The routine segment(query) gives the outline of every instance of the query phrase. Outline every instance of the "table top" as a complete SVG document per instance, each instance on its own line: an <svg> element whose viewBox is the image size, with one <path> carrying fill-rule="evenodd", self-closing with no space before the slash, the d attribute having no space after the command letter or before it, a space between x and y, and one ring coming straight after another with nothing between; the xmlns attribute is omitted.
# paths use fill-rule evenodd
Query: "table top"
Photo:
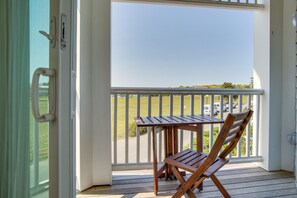
<svg viewBox="0 0 297 198"><path fill-rule="evenodd" d="M137 126L141 127L142 126L160 126L179 125L199 124L209 124L220 123L224 123L224 120L204 115L186 115L182 116L153 116L147 117L149 116L135 117L134 119L136 122Z"/></svg>

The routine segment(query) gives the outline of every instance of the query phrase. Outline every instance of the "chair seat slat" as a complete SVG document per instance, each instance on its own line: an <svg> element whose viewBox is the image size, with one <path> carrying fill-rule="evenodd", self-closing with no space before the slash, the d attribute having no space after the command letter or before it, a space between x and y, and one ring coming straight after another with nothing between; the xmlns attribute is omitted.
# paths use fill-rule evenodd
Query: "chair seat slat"
<svg viewBox="0 0 297 198"><path fill-rule="evenodd" d="M209 177L215 173L222 167L229 162L229 160L218 158L217 158L215 162L206 170L208 171L205 171L204 175L208 177Z"/></svg>
<svg viewBox="0 0 297 198"><path fill-rule="evenodd" d="M187 159L183 160L183 164L184 163L191 165L189 163L196 158L197 159L199 159L199 155L201 159L202 158L205 157L201 155L203 154L199 153L197 157L197 155L194 155L190 157Z"/></svg>
<svg viewBox="0 0 297 198"><path fill-rule="evenodd" d="M198 167L194 165L196 164L197 165L198 163L204 160L207 156L208 155L203 154L201 155L195 159L191 160L191 162L187 162L189 163L187 164L195 167Z"/></svg>
<svg viewBox="0 0 297 198"><path fill-rule="evenodd" d="M183 161L188 159L191 158L195 157L193 158L197 157L197 153L193 152L190 152L186 154L177 159L178 161L183 162Z"/></svg>
<svg viewBox="0 0 297 198"><path fill-rule="evenodd" d="M170 158L176 159L182 156L191 152L192 151L188 149L183 151L182 151L178 153L173 156L168 157Z"/></svg>
<svg viewBox="0 0 297 198"><path fill-rule="evenodd" d="M170 158L167 158L163 161L166 162L168 164L169 164L178 168L181 168L185 170L191 172L193 172L197 169L189 165L182 163L181 163Z"/></svg>

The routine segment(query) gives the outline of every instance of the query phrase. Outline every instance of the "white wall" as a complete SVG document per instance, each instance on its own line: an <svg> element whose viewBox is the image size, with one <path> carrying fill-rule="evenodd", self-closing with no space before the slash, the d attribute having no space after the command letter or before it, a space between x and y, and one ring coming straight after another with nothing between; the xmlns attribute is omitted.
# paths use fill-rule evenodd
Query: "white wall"
<svg viewBox="0 0 297 198"><path fill-rule="evenodd" d="M266 1L265 10L261 11L255 11L254 16L254 68L253 72L254 80L254 88L259 88L264 89L265 93L261 98L260 108L260 116L259 131L260 133L259 138L260 146L259 151L263 158L263 163L259 165L268 170L269 160L269 155L267 154L269 150L269 112L269 104L270 86L269 82L270 64L270 49L269 51L270 45L270 0Z"/></svg>
<svg viewBox="0 0 297 198"><path fill-rule="evenodd" d="M269 116L269 170L276 170L281 169L281 143L280 145L282 126L282 67L283 55L282 51L283 29L283 1L275 0L271 0L270 7L270 71L269 73L270 77L269 81L270 87L270 92L269 97L270 99L269 108L270 111Z"/></svg>
<svg viewBox="0 0 297 198"><path fill-rule="evenodd" d="M260 151L264 161L259 165L268 170L278 170L280 169L293 171L294 165L294 153L293 149L287 142L287 134L294 131L295 117L294 102L295 68L292 64L295 60L294 56L295 50L292 50L295 39L291 24L292 18L292 14L290 10L295 9L294 0L285 1L275 0L266 0L265 11L255 11L255 21L254 66L254 78L255 88L261 88L265 90L265 94L261 101L260 130Z"/></svg>
<svg viewBox="0 0 297 198"><path fill-rule="evenodd" d="M78 52L77 61L77 102L76 106L77 110L76 117L76 128L77 132L76 141L76 159L77 189L82 190L92 186L92 175L93 159L91 154L92 148L92 144L89 143L92 142L93 131L92 130L92 119L90 119L92 112L91 103L92 105L92 100L91 71L92 60L91 51L91 39L90 23L87 21L91 21L91 12L88 11L91 10L91 3L86 1L87 0L82 0L80 5L78 2L78 18L81 20L77 20L78 35L77 48Z"/></svg>
<svg viewBox="0 0 297 198"><path fill-rule="evenodd" d="M93 112L93 185L111 184L112 180L111 163L111 111L111 97L110 93L111 81L111 54L110 39L111 35L110 18L111 5L110 0L92 0L92 40L92 81L93 105L92 104Z"/></svg>
<svg viewBox="0 0 297 198"><path fill-rule="evenodd" d="M283 34L283 74L282 97L282 128L281 141L281 169L290 171L294 171L294 146L290 145L287 140L287 135L295 131L295 94L296 62L295 64L296 56L295 54L296 50L295 40L296 36L296 28L292 24L292 17L295 11L296 7L296 0L284 0Z"/></svg>
<svg viewBox="0 0 297 198"><path fill-rule="evenodd" d="M77 190L83 190L94 185L108 185L112 183L111 174L111 142L110 87L110 0L81 0L78 14L80 18L78 21L78 41L77 92L77 117L76 121L77 137L76 165L77 179Z"/></svg>

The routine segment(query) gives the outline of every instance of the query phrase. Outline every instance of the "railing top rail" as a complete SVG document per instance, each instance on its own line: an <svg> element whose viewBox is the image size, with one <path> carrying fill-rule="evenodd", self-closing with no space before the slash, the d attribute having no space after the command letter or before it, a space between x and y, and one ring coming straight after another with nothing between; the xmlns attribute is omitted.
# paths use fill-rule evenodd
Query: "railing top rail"
<svg viewBox="0 0 297 198"><path fill-rule="evenodd" d="M264 9L265 7L264 2L260 2L256 0L257 1L252 2L246 1L248 2L234 2L227 0L147 0L144 2L149 3L167 4L180 5L188 5L193 6L198 5L196 6L216 7L234 8L239 9L253 9L255 10L260 9ZM137 2L142 3L145 1L143 0L114 0L112 1L125 2Z"/></svg>
<svg viewBox="0 0 297 198"><path fill-rule="evenodd" d="M186 95L197 94L201 94L208 95L206 94L212 95L210 94L217 95L263 95L265 90L261 89L228 89L214 88L216 89L210 88L157 88L137 87L112 87L111 90L111 94L181 94Z"/></svg>

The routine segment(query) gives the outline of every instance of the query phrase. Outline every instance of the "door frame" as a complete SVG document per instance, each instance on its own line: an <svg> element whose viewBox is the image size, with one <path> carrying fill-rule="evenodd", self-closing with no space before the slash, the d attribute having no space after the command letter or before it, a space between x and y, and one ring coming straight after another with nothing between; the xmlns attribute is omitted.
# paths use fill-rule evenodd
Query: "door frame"
<svg viewBox="0 0 297 198"><path fill-rule="evenodd" d="M49 139L50 146L49 151L50 155L49 170L49 198L57 198L76 197L75 187L75 118L72 113L75 108L75 97L73 98L75 87L75 78L76 64L75 60L76 44L76 16L77 0L50 0L50 16L56 16L56 43L57 43L56 47L50 49L50 68L56 69L56 82L57 86L56 97L56 120L50 124ZM61 25L61 16L63 13L66 17L65 30L66 47L61 50L61 34L62 30Z"/></svg>

